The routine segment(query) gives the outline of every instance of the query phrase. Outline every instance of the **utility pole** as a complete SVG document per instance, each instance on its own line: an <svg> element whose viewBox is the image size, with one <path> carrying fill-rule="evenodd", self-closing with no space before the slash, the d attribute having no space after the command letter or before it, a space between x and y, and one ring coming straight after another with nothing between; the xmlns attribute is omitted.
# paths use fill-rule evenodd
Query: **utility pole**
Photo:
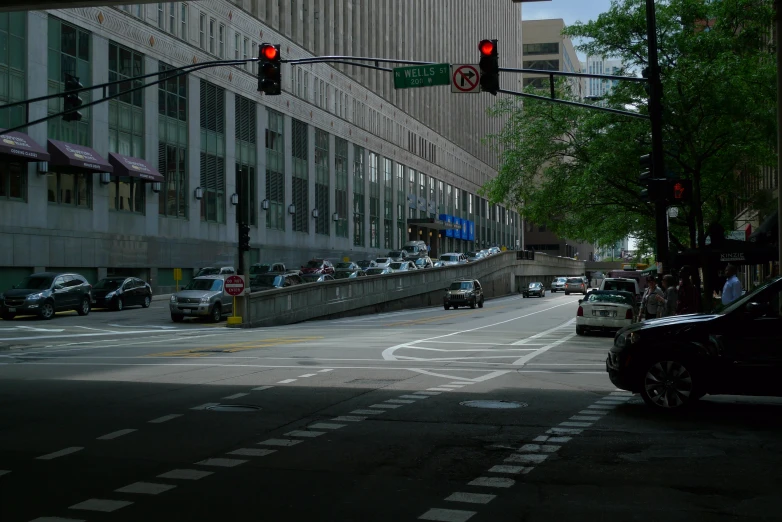
<svg viewBox="0 0 782 522"><path fill-rule="evenodd" d="M778 222L778 265L780 268L778 275L782 275L782 104L782 47L782 36L779 35L782 30L782 0L775 0L774 4L775 12L776 34L777 83L777 175L777 188L778 210L777 216Z"/></svg>
<svg viewBox="0 0 782 522"><path fill-rule="evenodd" d="M649 102L648 107L651 126L652 146L652 179L665 179L662 127L662 87L658 60L655 9L654 0L646 0L646 12L649 71ZM667 216L667 201L663 198L659 198L655 200L656 248L656 255L658 263L662 263L662 273L669 269L669 254Z"/></svg>

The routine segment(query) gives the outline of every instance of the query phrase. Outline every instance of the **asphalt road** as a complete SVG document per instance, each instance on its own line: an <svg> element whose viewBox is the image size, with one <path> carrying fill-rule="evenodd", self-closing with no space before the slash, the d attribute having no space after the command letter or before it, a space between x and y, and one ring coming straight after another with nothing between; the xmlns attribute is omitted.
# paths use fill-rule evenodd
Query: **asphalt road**
<svg viewBox="0 0 782 522"><path fill-rule="evenodd" d="M761 398L707 397L687 416L666 417L654 414L637 397L615 390L606 377L603 364L611 336L576 337L574 320L578 297L558 294L541 299L511 297L487 302L482 310L436 308L255 330L237 330L196 322L171 324L166 302L156 301L151 308L92 313L85 317L63 314L50 321L20 318L0 325L0 522L41 520L138 521L200 520L387 521L691 521L780 520L782 503L778 488L782 451L782 400ZM490 401L491 408L463 404L472 401Z"/></svg>

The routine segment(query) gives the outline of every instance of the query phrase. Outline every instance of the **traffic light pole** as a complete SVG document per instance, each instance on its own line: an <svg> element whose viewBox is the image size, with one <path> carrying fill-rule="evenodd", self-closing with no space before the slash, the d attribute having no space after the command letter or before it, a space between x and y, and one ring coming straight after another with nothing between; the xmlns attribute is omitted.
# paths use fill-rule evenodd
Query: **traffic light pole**
<svg viewBox="0 0 782 522"><path fill-rule="evenodd" d="M651 124L652 150L652 179L665 179L662 127L662 87L657 48L656 20L654 0L646 0L646 12L650 94L648 110ZM667 215L667 201L663 198L657 198L655 202L655 222L656 256L657 262L662 264L662 270L658 270L659 275L670 269Z"/></svg>

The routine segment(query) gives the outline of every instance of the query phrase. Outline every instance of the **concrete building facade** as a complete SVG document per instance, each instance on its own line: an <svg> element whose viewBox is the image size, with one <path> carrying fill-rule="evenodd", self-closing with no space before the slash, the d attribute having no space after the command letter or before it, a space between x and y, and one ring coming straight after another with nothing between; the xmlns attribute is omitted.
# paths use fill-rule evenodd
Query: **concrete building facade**
<svg viewBox="0 0 782 522"><path fill-rule="evenodd" d="M0 51L0 105L64 91L66 75L77 76L85 87L118 80L108 94L156 81L156 76L138 82L128 78L160 72L167 81L82 110L81 122L65 122L58 118L26 128L25 136L52 154L48 162L0 152L0 287L5 288L33 270L79 271L93 281L108 274L141 276L159 290L172 288L174 268L182 268L185 280L196 267L237 263L236 207L232 203L238 175L248 176L250 187L252 261L280 261L295 267L312 257L361 259L382 254L415 238L431 243L432 253L517 244L520 228L516 213L480 198L477 190L496 173L497 157L480 139L498 129L503 122L487 117L485 110L495 99L487 94L451 94L449 86L394 90L391 74L350 65L283 65L283 94L272 97L258 94L255 63L206 69L177 77L167 69L213 60L253 58L261 42L280 43L283 60L326 55L366 56L453 63L478 63L478 40L499 38L502 66L519 67L521 52L520 7L504 0L486 0L478 10L467 0L334 0L205 0L121 6L0 13L0 32L9 44ZM23 107L0 109L0 130L61 111L62 98ZM454 237L412 222L446 215L475 223L471 240ZM157 170L163 178L142 176L124 162ZM85 103L103 96L98 90L82 94ZM94 155L95 162L79 162L69 155ZM503 78L503 86L517 89L519 80Z"/></svg>

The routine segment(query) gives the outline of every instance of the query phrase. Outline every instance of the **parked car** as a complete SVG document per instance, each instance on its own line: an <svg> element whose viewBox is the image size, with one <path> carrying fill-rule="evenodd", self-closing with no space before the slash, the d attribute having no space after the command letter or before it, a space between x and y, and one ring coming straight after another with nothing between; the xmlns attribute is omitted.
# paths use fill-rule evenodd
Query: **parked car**
<svg viewBox="0 0 782 522"><path fill-rule="evenodd" d="M524 298L530 297L532 296L545 297L545 289L544 285L540 282L532 282L523 290L522 294Z"/></svg>
<svg viewBox="0 0 782 522"><path fill-rule="evenodd" d="M372 259L367 259L365 260L361 260L356 262L357 265L363 270L365 270L369 268L376 267L377 265L376 261Z"/></svg>
<svg viewBox="0 0 782 522"><path fill-rule="evenodd" d="M388 266L393 260L389 258L376 258L375 261L375 267L380 268L387 268Z"/></svg>
<svg viewBox="0 0 782 522"><path fill-rule="evenodd" d="M576 318L576 334L585 335L589 330L614 331L633 323L635 306L634 296L631 292L607 290L592 290L586 298L580 300Z"/></svg>
<svg viewBox="0 0 782 522"><path fill-rule="evenodd" d="M387 267L372 267L374 268L370 268L365 271L368 277L369 276L380 275L384 275L392 273L391 269Z"/></svg>
<svg viewBox="0 0 782 522"><path fill-rule="evenodd" d="M356 270L339 270L339 269L335 271L334 279L352 279L360 277L365 277L368 275L365 271L360 269Z"/></svg>
<svg viewBox="0 0 782 522"><path fill-rule="evenodd" d="M146 282L140 279L131 277L108 277L100 280L94 285L92 293L92 306L96 308L108 308L120 311L129 306L141 306L146 309L150 306L152 298L152 290L150 285Z"/></svg>
<svg viewBox="0 0 782 522"><path fill-rule="evenodd" d="M501 247L493 246L488 249L489 254L492 255L498 254L502 252L503 251L499 248Z"/></svg>
<svg viewBox="0 0 782 522"><path fill-rule="evenodd" d="M566 277L556 277L552 282L550 288L551 293L555 293L558 291L564 291L565 286L567 279Z"/></svg>
<svg viewBox="0 0 782 522"><path fill-rule="evenodd" d="M334 268L332 264L328 260L322 259L313 259L308 261L306 265L302 266L301 271L302 275L307 274L333 274Z"/></svg>
<svg viewBox="0 0 782 522"><path fill-rule="evenodd" d="M446 253L439 256L439 261L443 262L445 266L456 265L466 263L466 258L464 254L458 253Z"/></svg>
<svg viewBox="0 0 782 522"><path fill-rule="evenodd" d="M335 265L335 271L344 270L350 270L352 271L361 269L361 268L357 263L351 262L340 262Z"/></svg>
<svg viewBox="0 0 782 522"><path fill-rule="evenodd" d="M587 294L587 286L582 277L573 277L571 278L567 278L564 289L566 295L576 292L585 295Z"/></svg>
<svg viewBox="0 0 782 522"><path fill-rule="evenodd" d="M305 274L301 275L301 279L302 279L304 283L317 283L329 281L333 281L335 280L333 276L329 274L315 274L309 273L311 274Z"/></svg>
<svg viewBox="0 0 782 522"><path fill-rule="evenodd" d="M415 259L429 255L429 249L424 241L420 240L415 240L413 241L409 241L404 245L402 249L406 252L408 259Z"/></svg>
<svg viewBox="0 0 782 522"><path fill-rule="evenodd" d="M400 250L396 251L392 251L388 252L387 257L391 259L393 261L403 261L407 259L407 252L403 250Z"/></svg>
<svg viewBox="0 0 782 522"><path fill-rule="evenodd" d="M4 320L11 320L20 315L37 315L44 319L52 319L57 311L76 310L80 316L88 315L91 309L92 297L92 287L85 277L79 274L71 273L41 272L26 277L12 288L0 294L0 316Z"/></svg>
<svg viewBox="0 0 782 522"><path fill-rule="evenodd" d="M403 261L399 262L393 262L389 264L388 268L391 273L411 271L418 270L417 269L414 263L410 261Z"/></svg>
<svg viewBox="0 0 782 522"><path fill-rule="evenodd" d="M195 278L182 290L172 295L170 299L170 312L172 321L181 322L185 316L195 316L210 319L214 322L219 322L223 315L232 313L233 298L225 292L224 281L225 275L213 275L209 276L200 276Z"/></svg>
<svg viewBox="0 0 782 522"><path fill-rule="evenodd" d="M638 393L649 406L666 411L681 410L706 394L752 395L759 396L782 396L782 359L779 354L782 343L782 278L778 277L744 295L715 314L691 314L667 317L636 323L619 330L606 360L606 368L611 381L618 388Z"/></svg>
<svg viewBox="0 0 782 522"><path fill-rule="evenodd" d="M273 263L259 263L253 264L250 268L250 276L266 273L273 272L283 272L283 273L287 271L286 267L283 263L279 262Z"/></svg>
<svg viewBox="0 0 782 522"><path fill-rule="evenodd" d="M486 254L481 251L474 251L472 252L468 252L465 254L468 262L472 262L477 261L486 257Z"/></svg>
<svg viewBox="0 0 782 522"><path fill-rule="evenodd" d="M443 301L444 309L449 310L451 306L455 309L461 306L469 305L473 309L477 306L483 309L484 301L484 297L482 288L478 280L472 279L461 279L452 282L446 291Z"/></svg>
<svg viewBox="0 0 782 522"><path fill-rule="evenodd" d="M268 290L276 288L283 288L301 284L305 284L302 276L297 273L289 272L284 273L269 273L257 275L251 279L250 284L251 292L254 292Z"/></svg>
<svg viewBox="0 0 782 522"><path fill-rule="evenodd" d="M198 277L210 275L227 275L236 274L235 267L225 266L223 267L206 267L202 268L196 273L194 277Z"/></svg>
<svg viewBox="0 0 782 522"><path fill-rule="evenodd" d="M636 307L641 303L642 293L637 280L630 278L604 278L601 284L599 290L629 291L635 296Z"/></svg>
<svg viewBox="0 0 782 522"><path fill-rule="evenodd" d="M414 264L419 269L424 269L433 268L434 264L431 258L427 256L415 259Z"/></svg>

